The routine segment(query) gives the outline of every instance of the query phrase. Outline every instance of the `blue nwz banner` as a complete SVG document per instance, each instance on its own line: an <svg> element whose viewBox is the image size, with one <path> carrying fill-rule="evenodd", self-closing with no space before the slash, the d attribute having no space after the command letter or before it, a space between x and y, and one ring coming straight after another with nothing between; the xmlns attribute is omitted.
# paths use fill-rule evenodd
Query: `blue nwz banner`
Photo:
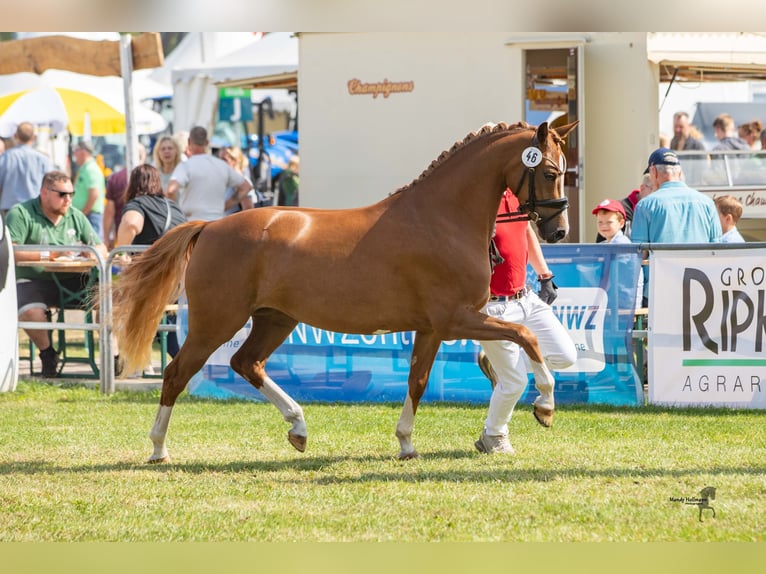
<svg viewBox="0 0 766 574"><path fill-rule="evenodd" d="M544 245L543 250L560 290L553 311L568 330L578 349L578 360L569 370L555 372L557 382L556 397L559 402L591 402L627 405L642 404L643 391L634 366L632 330L641 259L635 245ZM370 335L354 335L329 332L300 323L269 360L267 370L272 379L298 401L403 402L407 392L407 378L414 334L410 332ZM475 363L480 347L477 340L444 341L434 363L424 401L488 402L492 387ZM259 392L229 368L229 360L248 335L250 327L249 322L229 342L218 349L189 384L193 396L223 398L234 397L264 400ZM179 315L179 339L183 341L187 328L187 317L182 303ZM530 403L538 395L530 374L530 385L522 400ZM530 268L529 277L536 277Z"/></svg>

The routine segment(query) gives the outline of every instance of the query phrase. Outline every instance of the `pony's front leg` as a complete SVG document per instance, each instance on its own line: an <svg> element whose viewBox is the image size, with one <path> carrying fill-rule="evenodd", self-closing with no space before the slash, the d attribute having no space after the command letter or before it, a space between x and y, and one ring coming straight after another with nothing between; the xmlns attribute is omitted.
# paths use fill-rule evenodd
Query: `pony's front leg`
<svg viewBox="0 0 766 574"><path fill-rule="evenodd" d="M541 393L533 402L533 414L536 420L544 427L552 427L554 408L555 408L554 393L555 379L548 367L544 362L537 362L530 359L530 362L534 376L536 389Z"/></svg>
<svg viewBox="0 0 766 574"><path fill-rule="evenodd" d="M400 460L410 459L419 457L412 442L412 434L414 427L414 419L420 399L425 391L434 359L441 343L441 339L432 332L428 333L418 332L415 337L411 360L411 366L408 381L408 393L399 419L396 428L396 436L400 444L400 452L398 456Z"/></svg>
<svg viewBox="0 0 766 574"><path fill-rule="evenodd" d="M303 411L299 404L283 390L268 376L264 375L262 381L262 385L258 389L280 412L286 421L292 425L288 433L288 441L294 448L300 452L304 452L307 444L307 426L304 417Z"/></svg>
<svg viewBox="0 0 766 574"><path fill-rule="evenodd" d="M170 458L165 443L169 422L173 407L160 405L156 417L154 424L150 432L150 439L152 440L154 447L153 453L147 462L152 464L169 462Z"/></svg>

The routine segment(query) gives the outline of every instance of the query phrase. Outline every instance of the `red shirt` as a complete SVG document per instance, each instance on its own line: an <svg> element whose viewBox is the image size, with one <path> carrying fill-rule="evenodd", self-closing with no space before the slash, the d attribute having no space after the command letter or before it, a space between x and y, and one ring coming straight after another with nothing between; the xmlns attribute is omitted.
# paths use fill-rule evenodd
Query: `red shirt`
<svg viewBox="0 0 766 574"><path fill-rule="evenodd" d="M497 223L494 240L500 254L506 261L494 267L490 284L490 290L493 295L513 295L525 286L528 255L527 231L528 221L507 223ZM498 214L518 211L519 201L510 190L506 190L500 203Z"/></svg>

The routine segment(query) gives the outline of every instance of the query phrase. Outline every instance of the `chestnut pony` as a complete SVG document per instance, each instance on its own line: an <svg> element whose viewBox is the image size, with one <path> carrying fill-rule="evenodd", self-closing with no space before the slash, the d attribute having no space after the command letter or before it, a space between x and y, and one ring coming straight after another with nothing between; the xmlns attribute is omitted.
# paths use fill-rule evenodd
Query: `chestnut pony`
<svg viewBox="0 0 766 574"><path fill-rule="evenodd" d="M266 360L300 322L333 332L364 334L415 331L406 399L396 428L401 460L419 456L412 443L415 412L426 387L435 356L443 340L465 339L486 340L506 339L518 343L530 358L540 395L534 403L540 417L550 423L553 412L553 376L545 365L534 335L526 327L499 320L480 313L489 296L490 267L488 250L502 193L508 187L518 195L522 211L507 218L533 219L545 241L560 241L568 233L567 200L563 195L564 155L561 144L577 122L551 130L546 122L537 128L525 124L487 124L440 155L418 178L381 201L367 207L339 210L275 207L248 210L211 222L193 221L172 229L128 266L114 287L114 330L127 373L148 363L151 343L164 308L185 287L188 304L188 336L178 354L166 368L157 416L149 435L155 448L148 462L169 461L165 441L172 408L193 375L200 370L208 357L252 318L252 332L230 361L231 367L273 403L291 425L287 440L303 453L308 436L302 408L266 375Z"/></svg>

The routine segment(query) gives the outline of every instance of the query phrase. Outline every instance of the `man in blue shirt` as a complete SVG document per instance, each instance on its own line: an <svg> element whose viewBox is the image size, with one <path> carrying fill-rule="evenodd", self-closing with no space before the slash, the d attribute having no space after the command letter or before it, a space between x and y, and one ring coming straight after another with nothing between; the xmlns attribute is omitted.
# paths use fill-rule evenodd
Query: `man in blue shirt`
<svg viewBox="0 0 766 574"><path fill-rule="evenodd" d="M18 126L14 136L15 146L0 155L0 211L6 212L15 205L38 196L44 174L52 170L51 163L48 157L33 148L35 137L34 126L28 122L22 122Z"/></svg>
<svg viewBox="0 0 766 574"><path fill-rule="evenodd" d="M636 206L634 213L630 240L634 243L721 243L722 230L714 201L702 193L686 185L678 156L668 148L659 148L650 155L647 168L656 191L639 201ZM644 284L644 298L648 296L648 276Z"/></svg>

